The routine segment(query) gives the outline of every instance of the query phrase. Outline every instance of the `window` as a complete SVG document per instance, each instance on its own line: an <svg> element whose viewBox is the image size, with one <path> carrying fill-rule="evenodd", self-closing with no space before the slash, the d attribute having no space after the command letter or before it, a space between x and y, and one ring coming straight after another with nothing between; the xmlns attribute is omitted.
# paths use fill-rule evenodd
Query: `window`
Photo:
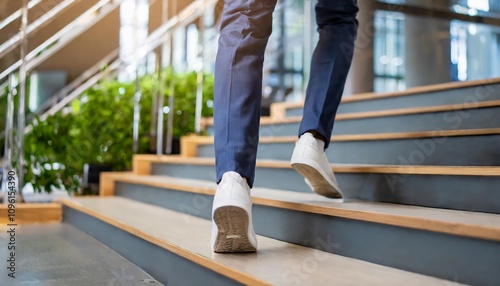
<svg viewBox="0 0 500 286"><path fill-rule="evenodd" d="M406 86L404 81L405 71L404 59L405 57L405 36L404 15L400 13L381 11L377 11L375 15L375 25L376 31L374 41L374 88L375 92L384 92L400 90L404 90Z"/></svg>

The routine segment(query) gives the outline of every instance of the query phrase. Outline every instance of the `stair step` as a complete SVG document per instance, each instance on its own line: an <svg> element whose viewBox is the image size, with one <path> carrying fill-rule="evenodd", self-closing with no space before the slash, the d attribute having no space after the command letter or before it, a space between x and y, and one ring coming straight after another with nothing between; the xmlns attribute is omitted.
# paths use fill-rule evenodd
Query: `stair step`
<svg viewBox="0 0 500 286"><path fill-rule="evenodd" d="M496 215L452 211L385 204L378 204L355 202L341 203L335 200L326 200L318 196L309 194L297 194L275 190L255 188L253 192L254 200L253 222L257 233L280 240L374 263L418 273L470 284L485 284L485 282L498 280L493 269L500 265L500 258L495 253L499 253L498 233L499 221ZM139 201L210 220L214 189L214 184L201 181L149 176L132 177L128 175L117 180L115 184L116 195ZM468 234L462 231L470 227ZM488 261L485 268L483 261Z"/></svg>
<svg viewBox="0 0 500 286"><path fill-rule="evenodd" d="M485 129L438 131L373 134L343 135L332 136L329 148L325 151L331 163L350 164L383 164L422 165L465 166L500 166L500 128ZM290 160L298 136L288 137L264 137L260 139L257 155L257 159ZM201 157L214 157L215 153L212 137L198 139L193 136L183 140L191 140L191 148L196 149L190 153Z"/></svg>
<svg viewBox="0 0 500 286"><path fill-rule="evenodd" d="M280 190L261 188L253 188L252 195L255 204L319 214L398 226L438 232L481 239L500 241L500 215L450 210L391 204L354 201L347 201L325 198L312 193L302 193ZM127 176L116 177L115 182L121 182L202 194L213 196L215 192L216 184L209 181L177 178L164 176L149 176L128 174Z"/></svg>
<svg viewBox="0 0 500 286"><path fill-rule="evenodd" d="M1 285L147 285L156 286L163 285L155 280L146 272L106 246L81 231L66 223L49 223L38 225L23 225L16 230L16 267L16 278L7 277L9 270L5 267L0 267L0 274L3 278ZM6 226L0 226L0 240L5 246L1 248L0 253L3 259L8 259L11 251L7 247L8 235ZM7 266L6 262L2 261L2 266Z"/></svg>
<svg viewBox="0 0 500 286"><path fill-rule="evenodd" d="M209 245L211 226L211 222L206 220L154 206L118 197L100 198L63 199L67 221L88 232L92 232L99 239L110 238L108 229L117 229L124 235L112 237L114 242L109 246L119 252L127 252L124 257L147 255L141 251L127 251L126 246L132 246L137 250L143 244L151 244L160 252L169 252L178 260L190 263L189 267L180 268L174 269L156 262L148 272L165 285L227 285L240 283L250 285L283 285L292 284L325 285L325 281L334 281L339 285L396 285L400 284L411 285L446 285L450 282L369 263L283 242L265 237L259 236L259 252L251 254L230 255L212 253ZM134 237L134 243L127 245L119 242L125 238ZM175 276L167 277L174 270Z"/></svg>
<svg viewBox="0 0 500 286"><path fill-rule="evenodd" d="M500 77L491 79L456 83L450 83L411 88L401 92L384 93L380 94L374 93L360 94L343 98L338 110L339 114L355 112L375 111L382 110L416 107L423 107L456 104L463 104L496 100L500 100ZM275 103L271 107L273 117L287 117L302 116L302 111L303 103L285 103Z"/></svg>
<svg viewBox="0 0 500 286"><path fill-rule="evenodd" d="M477 211L495 213L500 213L500 193L498 189L500 182L500 167L426 166L363 165L340 165L336 164L332 167L345 196L349 199L358 199L367 201L386 202L471 211ZM215 181L214 158L187 158L175 156L135 155L134 160L134 173L140 175L163 175L181 178ZM292 169L288 161L257 160L255 187L278 189L299 192L309 192L309 188L301 176Z"/></svg>
<svg viewBox="0 0 500 286"><path fill-rule="evenodd" d="M477 102L470 103L422 107L362 112L346 113L340 114L336 117L333 132L336 135L385 133L394 132L416 132L434 130L475 129L490 128L499 127L500 117L500 99L495 101ZM278 136L296 136L298 132L302 116L296 116L294 117L265 117L261 118L260 135L265 137ZM213 135L213 117L204 119L205 129L209 135Z"/></svg>

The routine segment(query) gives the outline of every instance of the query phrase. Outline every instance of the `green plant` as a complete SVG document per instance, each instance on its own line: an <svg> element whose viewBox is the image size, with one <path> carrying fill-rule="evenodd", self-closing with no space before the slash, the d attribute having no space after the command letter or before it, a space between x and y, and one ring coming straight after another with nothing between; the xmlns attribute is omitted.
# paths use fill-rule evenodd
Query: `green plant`
<svg viewBox="0 0 500 286"><path fill-rule="evenodd" d="M32 123L32 131L25 136L25 149L27 168L25 181L31 183L37 192L51 192L53 188L60 188L64 186L71 194L81 190L83 167L85 163L111 165L115 171L127 170L131 168L133 143L132 135L133 131L133 117L134 83L124 83L113 80L105 80L84 92L80 97L72 102L66 109L55 114L43 121L38 118ZM148 153L150 144L149 130L151 125L153 95L158 88L159 84L164 84L164 90L167 95L170 82L174 80L175 101L174 136L182 136L194 131L194 114L196 90L196 74L192 73L180 74L175 74L170 71L165 71L165 82L159 83L152 75L146 75L140 79L141 95L141 107L139 135L139 153ZM212 76L206 76L204 90L205 102L213 99L213 80ZM203 116L212 116L212 110L208 108L204 108Z"/></svg>
<svg viewBox="0 0 500 286"><path fill-rule="evenodd" d="M9 86L7 84L0 92L0 133L6 131L6 126L7 112L8 102L7 102L9 90ZM20 93L20 86L17 84L13 98L14 103L13 108L14 106L14 116L13 116L15 127L16 128L18 110L19 106L20 97L18 96ZM30 84L31 82L29 76L26 80L26 89L25 102L25 106L29 106L29 102L30 98L29 96ZM4 150L5 138L3 135L0 139L0 157L2 157ZM26 116L30 116L32 113L27 107L25 111Z"/></svg>
<svg viewBox="0 0 500 286"><path fill-rule="evenodd" d="M6 129L7 106L7 96L2 96L4 97L0 97L0 133L4 132ZM3 157L4 149L5 137L3 136L1 137L0 138L0 158ZM0 94L1 96L2 92L0 89Z"/></svg>
<svg viewBox="0 0 500 286"><path fill-rule="evenodd" d="M7 99L8 87L3 88L5 89L0 90L0 132L5 130L6 119L7 107Z"/></svg>
<svg viewBox="0 0 500 286"><path fill-rule="evenodd" d="M26 181L31 183L37 192L45 191L50 193L53 187L59 188L64 185L69 192L74 192L80 189L81 183L81 174L85 163L112 164L117 171L130 168L130 159L132 155L132 140L130 140L132 134L133 96L133 85L111 81L104 81L84 93L81 98L72 102L68 113L59 112L43 121L36 119L32 131L25 136L25 150L27 167ZM140 151L144 151L144 142L148 138L141 137ZM148 117L143 111L143 123L141 127L148 123Z"/></svg>
<svg viewBox="0 0 500 286"><path fill-rule="evenodd" d="M169 96L170 94L170 86L171 80L174 80L174 108L172 112L174 112L174 118L173 123L174 129L172 133L174 137L180 137L195 132L195 109L197 85L197 74L194 72L189 73L175 74L169 70L165 70L163 76L166 80L163 83L164 95ZM207 106L207 103L213 102L213 90L214 80L212 75L204 75L203 96L203 103L202 116L209 117L213 115L213 109ZM165 103L168 103L166 99Z"/></svg>

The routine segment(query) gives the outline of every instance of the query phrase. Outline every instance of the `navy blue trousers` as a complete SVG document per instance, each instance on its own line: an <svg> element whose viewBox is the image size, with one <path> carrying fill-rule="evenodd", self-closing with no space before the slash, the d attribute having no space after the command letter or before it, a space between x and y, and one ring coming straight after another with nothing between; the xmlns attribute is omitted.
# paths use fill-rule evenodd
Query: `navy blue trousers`
<svg viewBox="0 0 500 286"><path fill-rule="evenodd" d="M215 68L214 107L214 128L217 183L225 172L234 171L245 177L252 188L254 180L257 148L259 139L259 132L264 54L268 39L272 31L272 16L277 0L225 0ZM358 9L356 0L318 0L315 7L319 36L319 41L314 51L311 64L311 72L306 94L303 117L299 130L299 136L308 131L314 130L328 139L324 148L328 147L336 113L341 99L346 79L352 60L358 23L356 17Z"/></svg>

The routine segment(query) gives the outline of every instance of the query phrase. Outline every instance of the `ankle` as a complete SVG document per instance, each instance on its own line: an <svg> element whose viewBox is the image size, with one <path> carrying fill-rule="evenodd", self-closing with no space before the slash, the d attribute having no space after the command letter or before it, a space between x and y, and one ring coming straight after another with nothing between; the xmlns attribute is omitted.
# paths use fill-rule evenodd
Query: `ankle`
<svg viewBox="0 0 500 286"><path fill-rule="evenodd" d="M326 137L322 135L322 134L315 130L309 130L304 133L308 133L312 134L315 139L321 140L325 143L327 142Z"/></svg>

